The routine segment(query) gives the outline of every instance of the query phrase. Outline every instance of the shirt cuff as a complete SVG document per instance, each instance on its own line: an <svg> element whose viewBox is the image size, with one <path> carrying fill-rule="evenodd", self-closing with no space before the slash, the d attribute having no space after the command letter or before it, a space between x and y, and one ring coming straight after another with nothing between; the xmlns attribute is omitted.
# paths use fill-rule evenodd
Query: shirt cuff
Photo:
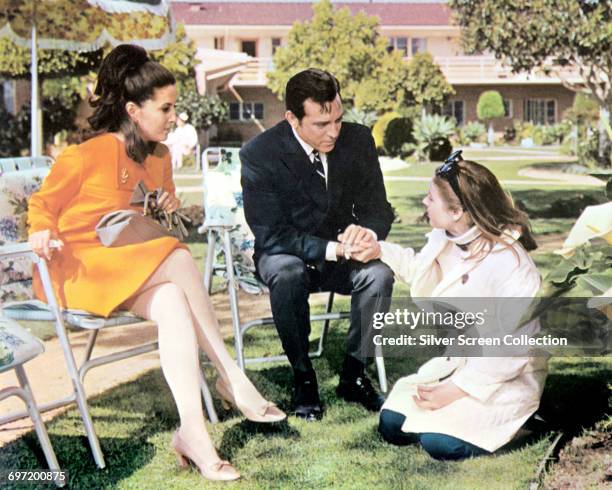
<svg viewBox="0 0 612 490"><path fill-rule="evenodd" d="M327 245L325 257L326 262L327 261L332 261L337 262L338 259L336 253L336 249L338 242L333 241L329 241Z"/></svg>

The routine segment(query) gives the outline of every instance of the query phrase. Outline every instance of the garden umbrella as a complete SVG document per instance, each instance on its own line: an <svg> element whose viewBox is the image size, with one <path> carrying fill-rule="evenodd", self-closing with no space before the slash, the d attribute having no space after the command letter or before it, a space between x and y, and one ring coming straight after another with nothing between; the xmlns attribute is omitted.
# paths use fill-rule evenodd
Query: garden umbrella
<svg viewBox="0 0 612 490"><path fill-rule="evenodd" d="M76 51L95 51L107 44L116 45L123 43L137 44L147 49L161 49L174 40L175 31L168 0L0 0L0 37L8 37L16 45L31 48L31 156L41 155L41 136L38 88L38 68L37 49L52 49Z"/></svg>

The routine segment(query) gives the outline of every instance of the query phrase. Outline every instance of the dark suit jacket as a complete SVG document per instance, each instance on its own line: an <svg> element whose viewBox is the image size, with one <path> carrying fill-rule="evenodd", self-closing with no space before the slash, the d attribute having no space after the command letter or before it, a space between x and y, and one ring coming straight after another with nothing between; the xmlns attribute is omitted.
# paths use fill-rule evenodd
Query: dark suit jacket
<svg viewBox="0 0 612 490"><path fill-rule="evenodd" d="M310 184L315 168L294 135L288 122L283 121L248 142L240 151L241 167L241 180L243 192L245 217L255 236L255 264L262 254L290 254L300 257L307 263L319 265L324 261L327 243L332 240L351 223L372 229L381 240L387 237L393 218L393 212L387 200L382 175L371 132L367 127L352 123L343 123L334 150L327 155L328 169L327 197L314 192Z"/></svg>

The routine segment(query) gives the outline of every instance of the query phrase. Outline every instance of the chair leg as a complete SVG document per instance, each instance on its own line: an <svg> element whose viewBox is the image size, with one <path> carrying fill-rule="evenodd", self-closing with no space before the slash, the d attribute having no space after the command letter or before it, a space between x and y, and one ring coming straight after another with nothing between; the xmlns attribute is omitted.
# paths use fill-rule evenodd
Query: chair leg
<svg viewBox="0 0 612 490"><path fill-rule="evenodd" d="M38 439L43 451L48 466L51 471L60 471L59 465L45 426L38 409L24 369L22 365L17 365L15 369L19 383L26 395L26 403L29 414L33 422ZM61 487L65 486L65 482L58 480L56 484Z"/></svg>
<svg viewBox="0 0 612 490"><path fill-rule="evenodd" d="M327 334L329 330L331 319L326 319L324 322L317 349L313 354L312 352L312 357L319 357L323 354L324 344ZM326 313L331 313L333 308L334 296L334 292L330 292L327 300L326 309Z"/></svg>
<svg viewBox="0 0 612 490"><path fill-rule="evenodd" d="M204 287L210 295L212 292L212 279L214 271L214 262L217 234L214 229L209 229L207 235L208 240L207 252L205 261L204 276Z"/></svg>
<svg viewBox="0 0 612 490"><path fill-rule="evenodd" d="M232 324L233 328L237 362L241 370L245 370L243 347L243 341L240 326L240 319L238 303L238 285L235 278L234 271L231 244L230 228L225 228L223 234L223 244L228 282L228 289L232 319Z"/></svg>
<svg viewBox="0 0 612 490"><path fill-rule="evenodd" d="M384 358L382 352L381 346L375 346L375 359L379 381L380 388L383 393L387 393L388 390L386 372Z"/></svg>
<svg viewBox="0 0 612 490"><path fill-rule="evenodd" d="M47 302L55 317L56 329L60 343L62 347L68 373L71 379L77 404L86 432L95 462L99 468L105 468L105 464L104 457L94 428L89 409L84 388L80 380L76 363L66 331L60 310L56 300L48 270L45 261L41 259L36 262L40 273Z"/></svg>

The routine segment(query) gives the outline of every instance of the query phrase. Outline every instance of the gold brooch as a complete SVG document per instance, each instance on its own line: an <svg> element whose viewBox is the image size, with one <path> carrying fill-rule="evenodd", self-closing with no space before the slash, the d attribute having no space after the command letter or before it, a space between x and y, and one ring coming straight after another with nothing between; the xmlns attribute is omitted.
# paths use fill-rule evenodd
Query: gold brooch
<svg viewBox="0 0 612 490"><path fill-rule="evenodd" d="M121 183L123 184L127 183L129 176L127 169L124 166L121 170L120 179Z"/></svg>

